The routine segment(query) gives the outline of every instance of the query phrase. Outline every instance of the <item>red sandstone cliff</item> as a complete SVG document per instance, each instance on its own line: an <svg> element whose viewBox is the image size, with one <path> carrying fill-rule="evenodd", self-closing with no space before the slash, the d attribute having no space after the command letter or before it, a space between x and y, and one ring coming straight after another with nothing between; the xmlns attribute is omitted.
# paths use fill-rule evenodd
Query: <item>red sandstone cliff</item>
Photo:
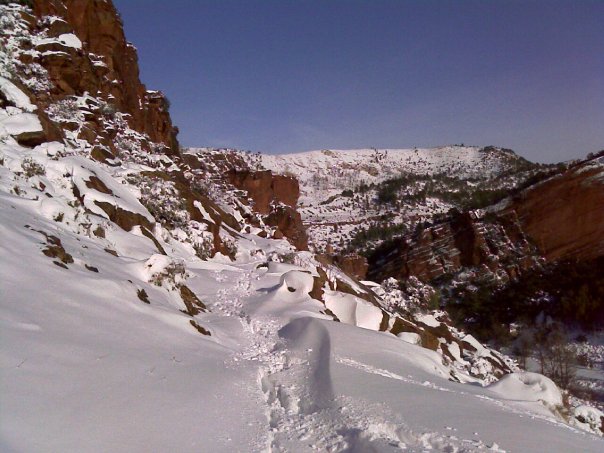
<svg viewBox="0 0 604 453"><path fill-rule="evenodd" d="M82 42L82 49L52 43L39 44L37 49L42 51L37 62L47 69L53 87L48 93L36 93L35 101L44 109L51 103L70 95L82 95L86 93L107 101L111 109L128 114L128 123L131 128L147 136L151 142L164 145L166 154L178 154L177 129L172 125L168 110L168 102L161 92L150 91L140 82L136 49L126 41L119 15L110 1L96 0L35 0L33 10L37 20L30 20L32 27L43 28L51 39L67 33L74 33ZM118 151L113 147L111 131L106 131L94 117L87 122L86 132L81 137L91 143L107 147L114 153ZM50 23L44 16L56 16Z"/></svg>
<svg viewBox="0 0 604 453"><path fill-rule="evenodd" d="M296 208L300 193L298 181L292 177L280 175L274 175L270 170L262 170L258 171L231 169L227 174L227 179L234 187L247 192L248 197L252 200L254 209L265 217L266 224L276 227L275 239L285 237L300 250L307 250L308 246L306 232L300 215Z"/></svg>
<svg viewBox="0 0 604 453"><path fill-rule="evenodd" d="M298 181L294 177L279 175L275 175L269 170L256 171L231 169L227 174L229 182L239 189L247 191L249 196L253 200L255 210L262 214L269 214L271 210L271 204L276 203L282 203L290 207L295 209L300 193Z"/></svg>
<svg viewBox="0 0 604 453"><path fill-rule="evenodd" d="M520 197L513 202L511 209L517 213L523 228L527 235L532 238L542 254L549 260L569 259L578 260L590 260L604 255L604 161L604 156L573 167L563 174L545 181L522 193Z"/></svg>
<svg viewBox="0 0 604 453"><path fill-rule="evenodd" d="M378 250L369 260L369 278L380 280L390 277L403 278L414 276L424 281L430 281L449 273L457 273L465 267L480 267L505 279L512 279L544 258L549 261L565 259L590 260L604 255L604 161L604 156L583 162L556 176L528 188L512 198L504 208L492 209L487 215L472 212L459 215L446 222L418 231L414 234L400 238Z"/></svg>

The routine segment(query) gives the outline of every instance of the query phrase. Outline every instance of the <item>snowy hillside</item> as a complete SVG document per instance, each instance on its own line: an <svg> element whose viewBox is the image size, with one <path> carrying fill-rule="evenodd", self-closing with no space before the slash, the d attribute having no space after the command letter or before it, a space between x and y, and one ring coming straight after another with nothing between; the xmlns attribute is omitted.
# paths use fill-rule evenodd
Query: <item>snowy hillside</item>
<svg viewBox="0 0 604 453"><path fill-rule="evenodd" d="M509 150L492 147L485 148L457 145L428 149L384 149L326 150L280 155L261 155L261 165L278 173L292 174L299 180L301 189L300 212L308 229L311 246L320 251L330 249L337 252L358 249L359 242L366 246L367 240L358 236L374 228L392 227L399 233L413 231L416 224L432 220L436 216L445 214L452 208L463 208L463 202L479 191L490 192L512 188L541 166L529 162ZM392 198L399 200L393 204L379 196L389 188L388 184L402 176L411 176L410 181L405 182ZM388 237L381 232L375 236ZM371 246L379 245L377 240Z"/></svg>
<svg viewBox="0 0 604 453"><path fill-rule="evenodd" d="M262 166L275 171L291 172L297 176L310 195L319 186L339 189L384 181L405 172L413 172L419 174L431 174L449 172L463 178L481 178L496 175L504 168L507 160L514 160L515 156L503 151L482 151L481 147L461 146L447 146L437 148L385 149L322 150L276 155L262 154Z"/></svg>
<svg viewBox="0 0 604 453"><path fill-rule="evenodd" d="M181 451L420 451L431 449L442 451L542 451L544 444L551 451L600 451L603 441L566 425L561 396L554 384L543 376L517 373L489 386L447 362L441 353L416 345L419 335L377 332L382 315L377 308L353 296L326 288L324 303L309 296L320 268L309 252L298 252L289 264L278 262L293 252L288 243L240 233L235 262L218 253L213 260L201 260L190 246L185 229L166 230L158 222L149 238L138 225L126 232L94 206L102 200L152 221L150 214L137 200L141 191L122 175L144 171L146 167L127 162L111 167L81 157L83 150L49 142L31 149L18 145L8 133L0 146L2 246L0 252L3 392L0 443L3 451L77 451L142 451L171 449ZM426 325L440 325L431 315L419 317ZM347 324L334 322L326 306Z"/></svg>

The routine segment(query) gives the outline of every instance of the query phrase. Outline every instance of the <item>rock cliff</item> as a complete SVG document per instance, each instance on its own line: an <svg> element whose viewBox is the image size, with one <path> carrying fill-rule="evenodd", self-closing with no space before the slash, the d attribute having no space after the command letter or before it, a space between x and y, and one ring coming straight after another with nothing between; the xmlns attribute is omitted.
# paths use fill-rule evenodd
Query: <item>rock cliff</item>
<svg viewBox="0 0 604 453"><path fill-rule="evenodd" d="M129 127L147 136L150 142L163 145L163 152L173 155L178 153L177 130L172 124L168 111L169 104L167 99L161 92L149 90L140 82L136 48L126 41L119 15L111 2L99 0L83 1L79 0L51 1L35 0L33 10L35 17L26 18L30 26L46 38L35 40L33 44L36 53L26 54L22 57L28 64L37 63L47 70L50 81L50 90L36 93L35 100L45 111L50 105L75 97L89 95L104 101L104 105L90 105L102 110L103 114L110 115L116 112L126 113ZM114 154L118 151L112 142L116 131L108 131L98 117L91 115L78 137Z"/></svg>
<svg viewBox="0 0 604 453"><path fill-rule="evenodd" d="M426 283L448 274L453 274L467 267L479 267L487 272L505 279L514 278L518 273L536 263L538 259L537 250L524 233L515 212L508 212L488 215L478 212L471 212L455 215L448 221L424 228L418 228L414 234L401 237L377 249L369 258L369 277L380 281L390 277L405 279L413 275Z"/></svg>
<svg viewBox="0 0 604 453"><path fill-rule="evenodd" d="M294 177L273 174L271 170L262 170L256 171L231 169L227 174L228 181L235 187L246 192L248 197L252 200L252 205L255 211L265 216L264 221L269 225L277 228L273 236L278 239L286 237L300 250L308 250L307 238L300 214L296 209L297 204L300 193L298 182Z"/></svg>
<svg viewBox="0 0 604 453"><path fill-rule="evenodd" d="M604 181L604 152L599 157L595 157L573 167L563 174L545 181L521 193L513 202L508 210L517 212L523 230L532 239L547 260L571 259L580 261L594 259L604 255Z"/></svg>
<svg viewBox="0 0 604 453"><path fill-rule="evenodd" d="M447 221L424 228L418 228L414 234L403 236L377 249L369 258L369 277L380 281L390 277L404 279L414 276L426 282L433 281L445 275L457 273L466 268L480 268L505 283L542 260L551 261L565 260L588 261L604 255L604 161L604 156L597 156L577 164L559 174L527 188L499 204L484 210L480 210L454 215Z"/></svg>

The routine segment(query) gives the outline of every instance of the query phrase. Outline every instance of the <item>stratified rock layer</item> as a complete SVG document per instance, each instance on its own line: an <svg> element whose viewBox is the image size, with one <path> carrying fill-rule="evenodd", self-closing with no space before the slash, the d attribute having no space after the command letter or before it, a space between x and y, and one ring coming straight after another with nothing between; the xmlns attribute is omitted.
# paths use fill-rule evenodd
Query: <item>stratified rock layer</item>
<svg viewBox="0 0 604 453"><path fill-rule="evenodd" d="M594 159L571 169L562 175L548 180L523 193L512 205L512 209L516 211L526 234L531 237L543 255L549 260L569 259L578 260L590 260L604 255L604 170L602 164L598 165L598 160Z"/></svg>
<svg viewBox="0 0 604 453"><path fill-rule="evenodd" d="M416 231L380 248L369 258L369 277L378 281L390 277L400 278L417 277L424 281L431 281L446 274L459 272L463 267L482 267L496 275L513 279L522 271L532 266L542 257L549 261L568 259L577 260L590 260L604 255L604 169L601 157L581 163L558 175L526 189L515 196L504 207L491 209L486 213L478 211L456 215L449 221Z"/></svg>

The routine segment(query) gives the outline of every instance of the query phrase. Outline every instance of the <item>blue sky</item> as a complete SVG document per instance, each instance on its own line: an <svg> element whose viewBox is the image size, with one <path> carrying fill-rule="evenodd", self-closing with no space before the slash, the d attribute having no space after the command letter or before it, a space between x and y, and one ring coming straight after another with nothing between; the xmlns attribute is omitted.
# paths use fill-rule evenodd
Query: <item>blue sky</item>
<svg viewBox="0 0 604 453"><path fill-rule="evenodd" d="M141 78L149 88L163 90L171 101L172 119L180 129L179 141L186 146L225 146L274 153L330 148L435 146L454 143L506 146L534 161L550 162L585 156L589 152L604 149L604 1L380 1L343 1L113 0L123 19L127 38L138 48Z"/></svg>

